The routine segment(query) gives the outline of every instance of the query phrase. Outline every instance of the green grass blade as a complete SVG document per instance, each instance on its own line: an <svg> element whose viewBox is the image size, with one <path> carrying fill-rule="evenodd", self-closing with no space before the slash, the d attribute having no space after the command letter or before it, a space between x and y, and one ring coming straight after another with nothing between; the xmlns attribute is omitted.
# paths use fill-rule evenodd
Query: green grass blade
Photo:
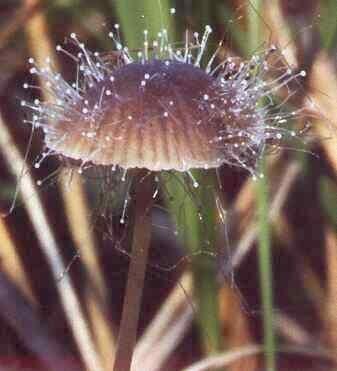
<svg viewBox="0 0 337 371"><path fill-rule="evenodd" d="M119 0L114 2L122 32L124 42L130 50L142 49L144 44L144 31L145 29L149 31L149 40L155 38L160 31L164 28L168 29L169 36L173 41L175 37L174 17L170 13L170 1L166 0L145 0L141 1L127 0Z"/></svg>
<svg viewBox="0 0 337 371"><path fill-rule="evenodd" d="M325 176L320 178L319 187L320 185L320 192L321 204L324 211L329 221L334 228L337 229L337 188L334 182L329 178Z"/></svg>
<svg viewBox="0 0 337 371"><path fill-rule="evenodd" d="M262 178L257 181L256 189L258 213L258 227L259 231L258 236L258 255L259 267L260 285L263 313L264 340L265 354L266 370L271 371L276 371L276 345L274 329L273 312L273 283L271 246L270 229L268 218L269 202L268 182L266 175ZM266 167L263 160L261 161L260 172L266 174Z"/></svg>
<svg viewBox="0 0 337 371"><path fill-rule="evenodd" d="M219 351L222 345L221 328L219 321L218 306L218 288L216 282L216 267L214 256L216 249L216 244L217 226L215 212L215 178L211 171L206 174L194 170L193 174L199 185L199 187L190 191L186 190L186 182L190 182L185 177L178 173L170 177L165 183L168 193L175 196L166 200L171 213L176 221L178 233L181 240L187 248L189 254L194 257L192 260L192 269L194 281L194 290L198 308L197 319L203 349L206 354L210 354Z"/></svg>
<svg viewBox="0 0 337 371"><path fill-rule="evenodd" d="M337 40L337 28L336 5L336 0L320 0L320 19L319 28L321 36L322 43L325 48L329 50L333 50L336 46Z"/></svg>
<svg viewBox="0 0 337 371"><path fill-rule="evenodd" d="M257 181L256 189L258 218L258 255L259 267L260 285L263 314L264 346L266 370L271 371L276 371L276 344L273 317L273 284L271 246L270 229L268 217L269 197L267 170L264 159L261 160L259 172L265 176ZM247 49L252 53L261 46L263 40L261 16L263 3L263 0L251 0L248 9L248 25L249 45Z"/></svg>

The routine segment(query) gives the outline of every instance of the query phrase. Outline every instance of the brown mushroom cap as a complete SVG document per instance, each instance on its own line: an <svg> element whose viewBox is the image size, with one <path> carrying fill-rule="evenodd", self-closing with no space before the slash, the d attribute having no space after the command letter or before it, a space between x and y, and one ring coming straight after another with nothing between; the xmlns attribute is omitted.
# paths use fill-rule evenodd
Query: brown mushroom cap
<svg viewBox="0 0 337 371"><path fill-rule="evenodd" d="M247 110L246 115L235 116L236 99L235 92L226 92L221 87L217 78L211 76L201 69L190 64L169 60L153 60L145 62L134 62L118 68L102 81L97 82L87 89L66 120L55 121L51 130L46 132L45 140L48 147L67 157L101 165L117 165L126 169L133 168L145 168L149 170L176 170L183 171L193 168L204 168L217 167L226 161L226 145L233 145L233 137L231 127L235 126L235 134L241 128L246 127L253 114L251 107L243 107L241 111Z"/></svg>

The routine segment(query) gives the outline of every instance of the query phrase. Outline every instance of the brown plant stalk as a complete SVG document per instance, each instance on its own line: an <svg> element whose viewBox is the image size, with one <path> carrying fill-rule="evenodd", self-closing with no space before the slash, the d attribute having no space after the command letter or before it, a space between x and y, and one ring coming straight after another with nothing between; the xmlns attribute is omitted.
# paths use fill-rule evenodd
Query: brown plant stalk
<svg viewBox="0 0 337 371"><path fill-rule="evenodd" d="M134 217L133 237L131 257L126 288L124 299L122 316L118 339L114 371L126 371L130 369L137 335L138 323L141 306L142 295L143 289L151 237L151 207L153 203L153 189L154 177L153 173L145 174L142 171L136 178L135 212Z"/></svg>

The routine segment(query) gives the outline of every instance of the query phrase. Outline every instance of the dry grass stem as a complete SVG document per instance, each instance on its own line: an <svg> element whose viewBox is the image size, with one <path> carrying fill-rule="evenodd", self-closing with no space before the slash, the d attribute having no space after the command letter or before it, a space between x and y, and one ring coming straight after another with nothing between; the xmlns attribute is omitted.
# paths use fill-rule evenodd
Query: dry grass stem
<svg viewBox="0 0 337 371"><path fill-rule="evenodd" d="M281 180L279 188L276 193L272 201L269 214L270 221L274 223L278 216L287 198L288 193L300 172L300 168L298 164L293 162L287 168ZM239 242L235 251L232 257L232 261L233 267L237 267L248 253L251 247L257 236L257 228L255 224L251 224L246 230Z"/></svg>
<svg viewBox="0 0 337 371"><path fill-rule="evenodd" d="M254 337L251 332L251 329L249 325L249 318L242 304L240 295L229 285L223 285L219 292L219 298L220 306L219 313L225 341L226 349L236 349L250 344L254 341ZM228 367L228 371L238 371L247 370L254 371L258 369L258 361L256 357L252 356L253 357L246 357L232 365Z"/></svg>
<svg viewBox="0 0 337 371"><path fill-rule="evenodd" d="M98 289L102 300L105 296L104 289L104 284L95 252L92 231L87 220L88 210L81 183L74 179L74 187L76 187L76 197L70 197L65 188L65 181L64 177L61 182L61 188L67 213L69 225L75 242L82 255L82 261L93 282L94 287ZM49 38L48 27L45 16L42 12L38 12L27 23L25 29L32 54L37 64L43 66L48 57L51 61L55 69L58 65L55 55L54 48ZM91 297L94 291L89 291L86 299L93 330L101 353L106 362L111 362L113 358L113 343L109 327L103 314L104 310L103 307L97 308L103 301L98 301ZM89 332L86 337L90 340L95 367L100 367ZM51 102L55 99L47 90L43 89L42 92L45 100ZM106 343L106 341L112 341L109 348ZM82 349L82 357L85 357ZM101 331L98 334L98 327ZM31 0L26 0L29 4ZM85 326L88 329L87 323Z"/></svg>
<svg viewBox="0 0 337 371"><path fill-rule="evenodd" d="M279 46L282 51L282 54L289 65L294 67L298 67L297 54L297 50L294 38L295 37L291 34L289 26L285 19L282 11L280 7L281 2L277 0L271 1L266 1L265 6L264 18L270 29L271 34L270 35L271 39L270 42L274 43Z"/></svg>
<svg viewBox="0 0 337 371"><path fill-rule="evenodd" d="M148 366L147 370L154 370L160 367L153 363L153 358L157 359L158 364L162 363L176 347L180 338L185 334L191 323L192 319L192 303L188 301L192 294L192 277L190 272L186 272L182 278L165 301L139 341L135 349L133 371L139 370L140 366L147 362ZM167 342L163 338L173 340L165 344L161 344ZM156 352L156 357L153 356Z"/></svg>
<svg viewBox="0 0 337 371"><path fill-rule="evenodd" d="M189 304L182 309L181 313L178 314L175 319L163 334L163 335L159 342L152 348L152 352L148 354L147 358L144 359L144 361L138 364L138 368L135 366L134 371L142 369L149 371L158 371L162 370L163 365L170 357L177 348L182 340L187 331L192 324L193 318L193 310Z"/></svg>
<svg viewBox="0 0 337 371"><path fill-rule="evenodd" d="M92 226L89 219L90 219L88 204L81 178L76 172L72 172L70 180L68 170L63 170L60 175L60 185L64 201L65 211L72 235L75 243L78 248L78 252L90 278L90 283L97 292L101 301L105 301L107 294L107 289L96 251L94 237L92 231Z"/></svg>
<svg viewBox="0 0 337 371"><path fill-rule="evenodd" d="M318 118L314 127L320 138L322 138L321 142L320 142L337 176L337 91L337 76L335 67L332 61L325 52L321 52L318 56L313 66L309 84L309 91L310 89L312 99L307 101L310 110L313 110Z"/></svg>
<svg viewBox="0 0 337 371"><path fill-rule="evenodd" d="M325 295L323 286L320 280L318 274L314 270L310 264L306 256L297 252L297 250L293 248L295 245L294 238L294 234L284 214L281 214L278 218L278 222L274 224L275 237L279 239L292 256L297 262L298 270L301 280L302 284L305 289L307 295L310 300L316 311L317 315L323 319L324 315L323 311L321 309L321 303L325 301Z"/></svg>
<svg viewBox="0 0 337 371"><path fill-rule="evenodd" d="M247 224L251 218L254 211L255 196L254 191L254 182L252 179L248 179L240 189L240 191L237 196L234 202L232 209L232 214L234 215L235 219L239 221L238 231L239 233L245 230Z"/></svg>
<svg viewBox="0 0 337 371"><path fill-rule="evenodd" d="M0 216L0 253L1 269L17 287L21 290L24 295L31 303L35 303L35 298L30 285L30 281L26 273L22 263L21 259L16 250L16 247L14 241L12 241L9 231L8 231L4 220Z"/></svg>
<svg viewBox="0 0 337 371"><path fill-rule="evenodd" d="M106 301L108 294L98 257L91 225L90 226L88 204L82 183L80 177L77 173L73 173L70 180L66 170L60 174L60 183L65 207L65 211L73 238L81 261L85 267L89 282L85 291L85 299L87 306L93 333L97 343L99 351L108 370L109 365L113 364L115 351L115 340L112 334L112 330L106 315L107 305Z"/></svg>
<svg viewBox="0 0 337 371"><path fill-rule="evenodd" d="M73 363L70 367L69 361L63 358L67 351L62 344L58 343L40 318L38 312L34 310L30 303L22 295L14 284L8 278L4 273L0 272L0 308L1 318L13 328L17 336L30 351L37 356L47 370L53 371L57 371L63 368L68 370L79 371L79 367ZM9 369L7 364L6 370ZM1 364L3 362L3 356Z"/></svg>
<svg viewBox="0 0 337 371"><path fill-rule="evenodd" d="M231 208L231 214L236 222L238 223L237 229L240 234L247 230L247 225L251 219L255 209L255 190L254 192L255 182L250 178L241 186L240 191L236 197L234 202ZM276 155L269 158L268 161L268 167L271 169L278 166L280 163L282 158ZM232 221L229 222L232 223Z"/></svg>
<svg viewBox="0 0 337 371"><path fill-rule="evenodd" d="M9 169L13 175L20 179L20 189L23 202L35 231L38 240L50 266L53 276L56 282L63 275L63 279L58 282L57 287L65 312L67 319L72 330L81 354L86 365L90 371L100 371L102 370L90 333L84 314L82 310L69 275L64 275L66 269L59 251L56 240L51 229L41 202L39 198L35 183L29 171L22 177L22 170L26 165L20 153L11 137L7 128L0 115L0 149L7 164Z"/></svg>
<svg viewBox="0 0 337 371"><path fill-rule="evenodd" d="M28 21L25 25L25 30L27 37L27 39L31 53L38 65L43 66L46 64L46 58L50 58L54 67L57 69L57 62L55 56L55 50L50 41L48 36L49 34L47 22L44 13L40 12L35 13ZM52 102L54 98L46 89L42 89L42 93L45 100ZM26 0L26 7L33 2L37 5L41 3L39 0Z"/></svg>
<svg viewBox="0 0 337 371"><path fill-rule="evenodd" d="M216 356L209 357L195 364L184 369L183 371L211 371L215 369L221 369L228 366L232 363L237 361L244 357L255 355L259 354L263 352L263 347L259 345L253 345L248 346L226 352L226 353ZM296 354L309 357L321 358L327 361L332 360L332 356L331 353L321 349L307 347L295 346L283 346L278 348L279 352L287 354Z"/></svg>
<svg viewBox="0 0 337 371"><path fill-rule="evenodd" d="M302 326L300 326L298 322L291 318L287 315L278 311L275 315L275 324L276 328L281 335L285 337L288 341L298 345L304 346L309 344L316 343L317 339L314 339L311 334L306 331Z"/></svg>
<svg viewBox="0 0 337 371"><path fill-rule="evenodd" d="M6 44L15 33L20 30L23 24L26 23L29 18L38 10L38 6L40 5L38 0L26 0L22 6L22 7L17 10L14 15L9 21L6 27L2 30L0 30L0 49L5 48Z"/></svg>
<svg viewBox="0 0 337 371"><path fill-rule="evenodd" d="M210 371L215 369L219 369L227 366L234 362L239 360L245 357L259 354L263 351L263 347L259 345L253 345L250 345L243 347L238 348L240 349L231 350L223 354L216 356L209 357L184 369L183 371Z"/></svg>

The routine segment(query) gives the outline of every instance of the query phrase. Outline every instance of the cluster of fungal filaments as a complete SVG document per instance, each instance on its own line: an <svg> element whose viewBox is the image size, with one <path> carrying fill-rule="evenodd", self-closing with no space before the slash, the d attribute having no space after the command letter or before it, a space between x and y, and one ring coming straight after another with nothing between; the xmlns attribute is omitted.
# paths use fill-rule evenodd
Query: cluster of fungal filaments
<svg viewBox="0 0 337 371"><path fill-rule="evenodd" d="M287 112L283 109L284 102L274 103L273 93L298 77L305 76L305 71L295 73L283 65L271 79L269 57L275 50L274 46L265 52L254 55L247 62L233 56L220 61L221 42L213 55L205 62L207 45L212 29L206 25L203 35L186 33L186 42L179 49L170 43L167 30L161 30L156 39L151 41L147 30L144 31L144 44L140 51L133 53L120 42L119 25L115 25L114 31L109 34L115 45L115 50L109 54L91 53L74 33L69 37L78 49L78 54L73 54L60 45L56 46L57 51L65 54L77 64L76 80L69 84L59 73L55 72L49 59L44 67L37 67L33 59L29 60L31 74L37 75L54 99L50 102L36 100L32 103L21 102L35 112L30 123L35 127L40 127L44 130L46 150L36 164L36 168L50 153L81 161L80 171L87 165L94 164L122 168L125 172L133 168L144 168L150 171L175 170L189 173L194 168L217 168L225 163L245 168L255 176L256 164L266 145L278 145L284 135L295 136L295 132L289 131L283 125L300 111ZM32 87L26 83L25 88Z"/></svg>

